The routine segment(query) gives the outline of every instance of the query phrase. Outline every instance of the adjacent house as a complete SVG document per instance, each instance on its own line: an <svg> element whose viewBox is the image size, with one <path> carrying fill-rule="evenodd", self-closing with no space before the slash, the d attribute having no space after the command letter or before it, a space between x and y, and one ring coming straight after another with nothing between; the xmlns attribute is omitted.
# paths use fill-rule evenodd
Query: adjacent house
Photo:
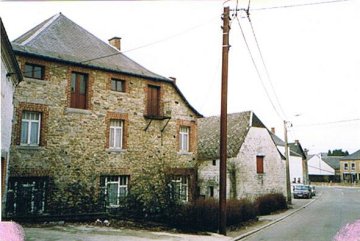
<svg viewBox="0 0 360 241"><path fill-rule="evenodd" d="M328 154L326 153L321 153L321 157L324 162L325 162L335 170L335 175L333 180L331 180L335 182L339 182L341 181L340 164L340 159L344 158L342 157L344 156L328 156Z"/></svg>
<svg viewBox="0 0 360 241"><path fill-rule="evenodd" d="M3 216L6 204L6 189L8 177L8 163L10 156L10 149L12 129L13 111L14 108L13 103L13 99L15 88L19 83L22 79L22 75L16 59L14 54L4 26L1 18L0 17L1 47L1 117L1 204L2 216Z"/></svg>
<svg viewBox="0 0 360 241"><path fill-rule="evenodd" d="M127 195L133 185L143 178L145 184L155 182L159 171L167 171L166 175L171 177L171 184L179 199L185 202L193 200L196 192L197 120L201 115L188 102L177 86L174 79L166 78L148 70L121 53L121 39L117 37L110 39L108 44L99 39L60 13L44 21L15 40L12 44L19 64L24 76L15 93L15 111L13 125L14 130L12 140L7 212L7 216L33 215L99 211L98 204L103 204L108 208L119 206L119 200ZM269 161L280 162L276 154L267 155L259 153L264 160L265 180Z"/></svg>
<svg viewBox="0 0 360 241"><path fill-rule="evenodd" d="M308 159L308 168L309 180L312 182L323 182L334 181L335 175L335 169L325 162L321 153L314 155L310 155Z"/></svg>
<svg viewBox="0 0 360 241"><path fill-rule="evenodd" d="M286 197L285 174L285 161L276 146L268 130L257 116L251 111L231 114L228 115L227 155L227 198L248 198L253 199L261 195L269 193L283 193ZM204 118L198 120L199 135L198 148L198 158L199 166L198 170L200 191L201 196L218 198L219 188L219 168L220 118L216 116Z"/></svg>
<svg viewBox="0 0 360 241"><path fill-rule="evenodd" d="M303 148L299 140L295 140L295 142L293 143L288 143L289 162L290 180L291 183L301 183L306 184L309 182L308 171L307 158L307 154ZM271 128L271 131L272 137L280 152L284 155L285 155L285 142L275 134L275 128Z"/></svg>
<svg viewBox="0 0 360 241"><path fill-rule="evenodd" d="M341 180L342 182L353 183L358 183L360 179L360 150L357 151L347 156L341 158L340 161L340 174Z"/></svg>

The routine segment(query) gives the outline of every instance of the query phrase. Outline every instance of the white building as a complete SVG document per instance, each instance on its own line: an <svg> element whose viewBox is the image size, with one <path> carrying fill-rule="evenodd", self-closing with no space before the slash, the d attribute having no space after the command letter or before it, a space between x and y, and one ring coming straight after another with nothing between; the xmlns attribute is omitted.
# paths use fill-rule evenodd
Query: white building
<svg viewBox="0 0 360 241"><path fill-rule="evenodd" d="M15 89L16 85L22 80L22 75L14 54L10 43L1 19L0 17L1 33L1 101L1 169L1 204L5 206L6 197L6 193L7 177L8 167L9 153L11 141L12 124L13 114L13 96ZM6 210L2 206L1 210Z"/></svg>
<svg viewBox="0 0 360 241"><path fill-rule="evenodd" d="M285 172L285 160L277 148L268 130L253 112L249 111L247 112L228 114L227 167L227 198L246 198L253 199L259 196L270 193L282 193L286 197ZM198 125L199 129L198 156L199 165L198 172L200 191L201 196L219 198L219 168L220 118L216 116L199 119Z"/></svg>
<svg viewBox="0 0 360 241"><path fill-rule="evenodd" d="M313 155L309 157L308 164L308 171L310 178L310 180L317 181L326 181L326 177L331 176L335 176L335 169L333 168L325 162L322 158L322 156L320 152L319 154Z"/></svg>

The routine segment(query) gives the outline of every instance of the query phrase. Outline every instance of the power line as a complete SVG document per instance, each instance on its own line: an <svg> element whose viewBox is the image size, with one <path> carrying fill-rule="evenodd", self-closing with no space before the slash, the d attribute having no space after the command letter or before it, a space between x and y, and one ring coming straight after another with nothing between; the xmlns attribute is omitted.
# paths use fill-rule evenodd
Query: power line
<svg viewBox="0 0 360 241"><path fill-rule="evenodd" d="M287 8L302 7L311 6L325 4L338 3L350 1L352 0L329 0L331 1L313 2L309 3L295 4L286 5L278 6L269 7L259 8L253 8L252 11L256 11L269 10L276 9Z"/></svg>
<svg viewBox="0 0 360 241"><path fill-rule="evenodd" d="M280 119L283 120L283 119L278 111L275 106L272 100L268 91L262 78L259 70L257 66L254 58L250 49L249 45L247 41L243 30L241 26L240 21L237 15L235 15L236 18L240 29L246 46L250 55L253 65L257 73L259 79L266 94L274 110Z"/></svg>
<svg viewBox="0 0 360 241"><path fill-rule="evenodd" d="M309 127L323 125L329 125L333 124L346 123L360 121L360 118L353 118L355 119L350 119L334 121L329 122L315 123L301 125L297 125L294 127L292 128L305 127Z"/></svg>
<svg viewBox="0 0 360 241"><path fill-rule="evenodd" d="M247 17L251 27L252 31L256 44L258 51L260 55L261 60L264 67L267 78L270 84L270 85L275 97L275 99L278 105L281 112L286 119L286 115L281 105L277 94L274 87L266 64L261 50L255 32L252 22L250 18L249 8L250 6L250 0L249 0L249 4L247 12Z"/></svg>

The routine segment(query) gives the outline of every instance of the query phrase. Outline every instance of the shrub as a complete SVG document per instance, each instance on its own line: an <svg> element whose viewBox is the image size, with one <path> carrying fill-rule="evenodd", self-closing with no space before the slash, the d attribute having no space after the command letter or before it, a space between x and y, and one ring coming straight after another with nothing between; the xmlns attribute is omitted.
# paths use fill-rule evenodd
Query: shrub
<svg viewBox="0 0 360 241"><path fill-rule="evenodd" d="M255 201L255 205L257 212L258 215L266 215L270 214L275 211L286 209L287 209L287 205L285 196L283 194L279 193L271 193L273 194L268 194L258 197Z"/></svg>

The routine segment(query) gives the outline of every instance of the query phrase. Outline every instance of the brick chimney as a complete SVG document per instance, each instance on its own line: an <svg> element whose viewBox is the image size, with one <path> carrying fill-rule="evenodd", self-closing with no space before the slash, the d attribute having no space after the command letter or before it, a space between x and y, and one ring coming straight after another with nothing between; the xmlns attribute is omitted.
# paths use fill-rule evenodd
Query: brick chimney
<svg viewBox="0 0 360 241"><path fill-rule="evenodd" d="M119 37L114 37L108 40L110 45L111 45L120 51L121 51L121 38Z"/></svg>
<svg viewBox="0 0 360 241"><path fill-rule="evenodd" d="M275 136L275 127L271 127L271 131Z"/></svg>

